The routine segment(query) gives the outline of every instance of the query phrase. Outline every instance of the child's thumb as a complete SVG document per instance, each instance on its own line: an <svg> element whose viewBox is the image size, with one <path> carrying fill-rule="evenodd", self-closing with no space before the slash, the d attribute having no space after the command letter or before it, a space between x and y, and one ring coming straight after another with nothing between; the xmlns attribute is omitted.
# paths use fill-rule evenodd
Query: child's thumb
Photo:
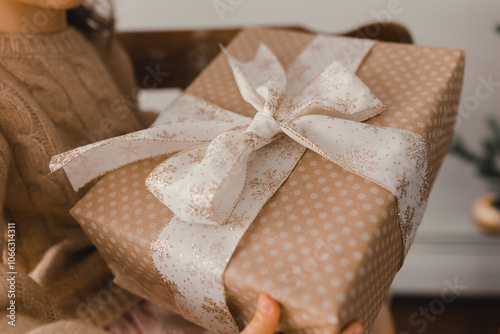
<svg viewBox="0 0 500 334"><path fill-rule="evenodd" d="M280 311L279 305L272 298L265 294L260 294L259 297L257 310L254 316L250 322L241 333L244 334L271 334L275 332L275 329L279 321Z"/></svg>
<svg viewBox="0 0 500 334"><path fill-rule="evenodd" d="M363 334L363 328L360 324L356 323L354 323L349 326L343 331L342 330L341 334Z"/></svg>

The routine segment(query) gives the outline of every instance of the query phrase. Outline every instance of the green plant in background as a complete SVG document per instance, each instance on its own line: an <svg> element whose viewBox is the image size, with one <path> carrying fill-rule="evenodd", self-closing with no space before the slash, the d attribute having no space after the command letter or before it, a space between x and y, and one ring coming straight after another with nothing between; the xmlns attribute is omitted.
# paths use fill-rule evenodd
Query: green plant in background
<svg viewBox="0 0 500 334"><path fill-rule="evenodd" d="M494 117L489 117L486 122L490 131L489 136L482 141L483 152L477 154L468 149L461 137L457 137L450 148L450 152L459 156L465 160L475 165L479 176L486 180L491 190L495 192L497 198L494 204L500 210L500 125Z"/></svg>

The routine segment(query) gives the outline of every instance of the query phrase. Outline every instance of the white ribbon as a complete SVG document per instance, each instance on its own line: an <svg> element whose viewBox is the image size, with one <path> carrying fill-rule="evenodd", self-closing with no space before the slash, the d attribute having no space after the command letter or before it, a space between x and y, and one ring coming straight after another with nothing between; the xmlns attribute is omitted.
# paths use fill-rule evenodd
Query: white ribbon
<svg viewBox="0 0 500 334"><path fill-rule="evenodd" d="M218 333L237 333L237 327L226 305L223 279L224 271L239 241L262 207L286 179L307 148L353 173L375 182L397 197L405 255L411 243L426 204L426 157L425 142L421 136L406 130L368 125L360 122L383 112L383 105L354 73L374 42L334 37L317 36L286 71L274 54L264 45L260 46L254 59L247 63L240 62L225 51L242 97L258 111L253 118L244 117L192 96L185 94L163 113L152 128L85 146L53 157L50 170L64 169L76 190L94 178L133 161L167 153L180 152L163 162L148 176L146 183L151 192L175 213L175 217L165 226L151 247L155 265L164 278L182 315L192 321Z"/></svg>

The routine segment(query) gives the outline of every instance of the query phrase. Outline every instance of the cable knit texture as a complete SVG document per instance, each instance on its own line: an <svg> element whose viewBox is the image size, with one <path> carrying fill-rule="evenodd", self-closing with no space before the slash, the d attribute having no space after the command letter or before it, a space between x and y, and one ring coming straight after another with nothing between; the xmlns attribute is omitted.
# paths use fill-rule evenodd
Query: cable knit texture
<svg viewBox="0 0 500 334"><path fill-rule="evenodd" d="M0 34L0 201L3 208L1 222L3 262L0 272L1 285L0 298L0 332L66 333L100 333L98 327L106 326L137 303L137 298L112 283L113 278L105 263L76 221L69 215L69 210L86 191L75 193L63 173L49 174L48 164L51 156L72 148L102 139L142 129L137 111L133 74L128 57L116 42L108 43L102 37L90 42L76 30L70 27L63 31L51 34L29 36L6 34ZM7 325L6 309L10 300L7 296L7 257L6 232L8 223L16 223L16 328Z"/></svg>

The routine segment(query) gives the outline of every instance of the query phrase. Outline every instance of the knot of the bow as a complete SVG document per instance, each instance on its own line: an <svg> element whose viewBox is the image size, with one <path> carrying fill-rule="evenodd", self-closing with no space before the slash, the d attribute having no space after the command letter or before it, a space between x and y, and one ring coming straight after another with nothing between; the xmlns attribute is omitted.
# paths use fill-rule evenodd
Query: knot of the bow
<svg viewBox="0 0 500 334"><path fill-rule="evenodd" d="M272 114L269 111L265 110L263 111L259 111L254 117L252 121L248 127L246 131L254 134L262 138L268 140L272 140L278 133L282 132L279 124L274 118Z"/></svg>

